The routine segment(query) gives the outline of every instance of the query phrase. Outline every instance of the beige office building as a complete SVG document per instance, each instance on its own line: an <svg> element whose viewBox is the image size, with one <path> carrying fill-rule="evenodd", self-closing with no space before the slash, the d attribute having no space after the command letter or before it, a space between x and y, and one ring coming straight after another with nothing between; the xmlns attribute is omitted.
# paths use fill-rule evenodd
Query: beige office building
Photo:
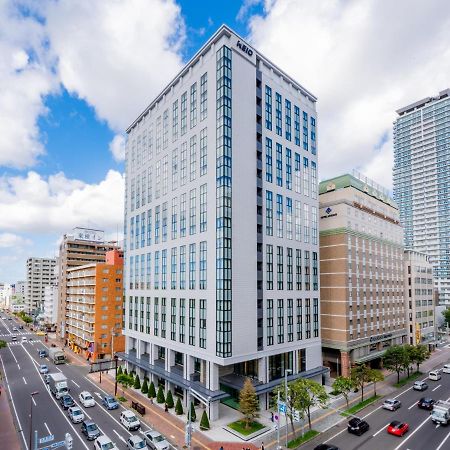
<svg viewBox="0 0 450 450"><path fill-rule="evenodd" d="M341 375L347 376L355 363L368 363L373 367L379 367L381 357L387 347L407 342L407 334L404 289L404 268L403 231L400 225L398 208L385 189L365 177L356 173L352 175L347 174L321 182L319 189L320 221L320 268L321 302L321 329L324 365L330 368L332 376Z"/></svg>
<svg viewBox="0 0 450 450"><path fill-rule="evenodd" d="M432 272L432 266L427 255L420 252L410 250L406 250L404 267L405 273L405 297L407 300L407 315L408 337L409 343L413 345L420 344L430 344L434 342L435 336L435 309L434 280Z"/></svg>
<svg viewBox="0 0 450 450"><path fill-rule="evenodd" d="M64 235L60 245L58 263L58 284L59 288L58 315L57 327L61 337L66 337L67 307L68 271L71 268L80 266L91 263L104 263L106 252L117 248L116 242L104 242L104 232L100 230L95 230L83 228L74 228L71 232Z"/></svg>

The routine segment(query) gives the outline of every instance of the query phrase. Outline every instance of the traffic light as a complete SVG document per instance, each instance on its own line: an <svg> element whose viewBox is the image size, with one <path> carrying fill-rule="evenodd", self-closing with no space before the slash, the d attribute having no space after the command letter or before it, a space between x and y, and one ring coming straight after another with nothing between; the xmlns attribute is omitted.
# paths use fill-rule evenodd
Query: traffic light
<svg viewBox="0 0 450 450"><path fill-rule="evenodd" d="M73 439L70 433L66 433L65 436L65 446L67 450L72 450L73 446Z"/></svg>

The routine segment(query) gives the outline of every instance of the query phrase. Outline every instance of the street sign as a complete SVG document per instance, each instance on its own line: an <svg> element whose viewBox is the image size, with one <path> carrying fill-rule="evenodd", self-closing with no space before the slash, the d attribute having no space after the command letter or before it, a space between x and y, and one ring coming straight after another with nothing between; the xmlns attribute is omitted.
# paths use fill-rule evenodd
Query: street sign
<svg viewBox="0 0 450 450"><path fill-rule="evenodd" d="M55 442L51 444L49 448L52 449L53 449L65 446L65 440L57 442Z"/></svg>
<svg viewBox="0 0 450 450"><path fill-rule="evenodd" d="M39 439L38 443L41 444L47 443L53 441L54 439L54 435L49 435L44 437L43 437Z"/></svg>
<svg viewBox="0 0 450 450"><path fill-rule="evenodd" d="M300 414L298 410L294 410L293 413L293 420L297 422L300 422Z"/></svg>
<svg viewBox="0 0 450 450"><path fill-rule="evenodd" d="M279 412L282 414L285 414L286 412L286 404L283 402L279 402L278 405Z"/></svg>

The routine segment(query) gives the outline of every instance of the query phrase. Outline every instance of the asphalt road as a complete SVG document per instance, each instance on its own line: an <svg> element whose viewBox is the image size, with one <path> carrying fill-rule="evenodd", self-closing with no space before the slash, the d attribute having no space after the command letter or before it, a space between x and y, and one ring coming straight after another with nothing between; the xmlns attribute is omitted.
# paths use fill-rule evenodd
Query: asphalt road
<svg viewBox="0 0 450 450"><path fill-rule="evenodd" d="M381 405L384 399L369 408L364 409L360 415L370 424L370 429L360 437L347 432L347 419L302 448L310 450L323 441L334 445L343 450L446 450L450 449L450 426L442 426L434 424L431 420L430 412L417 407L418 400L422 397L430 397L436 400L450 400L450 374L442 373L442 378L438 381L428 380L425 374L422 379L428 383L428 390L421 392L412 390L412 386L399 389L398 394L394 394L389 398L396 398L402 402L401 408L394 412L382 409ZM402 437L389 435L386 430L389 423L394 420L408 423L410 427L409 431Z"/></svg>
<svg viewBox="0 0 450 450"><path fill-rule="evenodd" d="M1 368L10 391L13 404L13 416L21 435L21 442L23 449L30 450L29 444L30 426L30 410L33 409L33 431L37 429L39 438L52 434L56 437L53 442L64 440L65 433L69 432L73 438L73 450L89 450L93 448L93 442L87 440L81 432L81 424L72 424L67 414L62 408L59 403L50 393L38 369L40 364L47 364L50 373L61 372L67 377L71 394L77 404L84 411L85 417L93 420L99 426L100 430L114 442L120 450L126 450L126 439L131 435L140 432L129 432L121 425L119 418L122 406L118 410L108 411L101 405L101 396L105 393L87 377L87 368L68 364L55 365L46 358L39 358L37 349L48 348L41 338L27 330L12 331L12 327L20 325L14 320L0 320L0 339L8 341L8 348L1 351ZM95 399L97 403L94 407L86 408L81 405L78 399L79 393L86 390L90 392ZM22 342L22 336L32 337L33 341ZM17 335L17 342L11 342L12 333ZM31 400L30 394L35 391L40 392ZM145 424L141 422L142 429L145 431L149 429ZM39 449L46 446L40 444ZM1 313L1 317L6 315Z"/></svg>

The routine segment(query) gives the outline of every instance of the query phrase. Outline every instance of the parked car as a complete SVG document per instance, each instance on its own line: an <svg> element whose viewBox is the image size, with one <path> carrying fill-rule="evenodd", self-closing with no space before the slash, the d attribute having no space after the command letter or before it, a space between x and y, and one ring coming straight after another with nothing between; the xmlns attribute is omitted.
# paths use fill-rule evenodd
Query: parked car
<svg viewBox="0 0 450 450"><path fill-rule="evenodd" d="M441 379L442 377L439 371L437 370L433 371L430 371L428 375L428 378L431 380L437 381Z"/></svg>
<svg viewBox="0 0 450 450"><path fill-rule="evenodd" d="M75 423L79 423L83 421L85 417L83 412L78 406L75 406L68 408L68 415L72 422Z"/></svg>
<svg viewBox="0 0 450 450"><path fill-rule="evenodd" d="M94 450L118 450L117 446L112 442L110 438L109 439L106 435L102 435L97 438L94 445Z"/></svg>
<svg viewBox="0 0 450 450"><path fill-rule="evenodd" d="M73 399L69 394L64 394L66 395L62 395L59 400L61 405L64 409L67 409L75 405L75 403Z"/></svg>
<svg viewBox="0 0 450 450"><path fill-rule="evenodd" d="M120 421L125 428L129 431L133 431L139 429L140 427L140 423L138 419L134 413L128 410L126 410L121 413L120 417Z"/></svg>
<svg viewBox="0 0 450 450"><path fill-rule="evenodd" d="M85 434L88 440L93 440L99 437L101 433L97 425L93 421L89 420L84 420L82 423L81 430L83 434Z"/></svg>
<svg viewBox="0 0 450 450"><path fill-rule="evenodd" d="M95 401L91 394L87 391L84 391L79 394L79 399L82 405L87 408L87 407L91 407L95 406Z"/></svg>
<svg viewBox="0 0 450 450"><path fill-rule="evenodd" d="M428 387L427 383L426 383L423 381L415 381L413 385L413 390L423 391L427 389Z"/></svg>
<svg viewBox="0 0 450 450"><path fill-rule="evenodd" d="M401 407L401 403L399 400L393 399L386 399L383 404L382 407L384 409L391 410L389 411L394 411L400 408Z"/></svg>
<svg viewBox="0 0 450 450"><path fill-rule="evenodd" d="M149 448L153 450L169 450L170 447L168 442L159 432L152 430L148 430L150 431L145 431L143 434L145 440Z"/></svg>
<svg viewBox="0 0 450 450"><path fill-rule="evenodd" d="M47 365L43 364L42 363L39 367L39 373L42 374L48 374L49 370Z"/></svg>
<svg viewBox="0 0 450 450"><path fill-rule="evenodd" d="M316 450L339 450L339 448L333 445L329 444L320 444L313 449Z"/></svg>
<svg viewBox="0 0 450 450"><path fill-rule="evenodd" d="M144 439L143 440L140 436L134 435L127 439L127 449L132 450L148 450L148 448Z"/></svg>
<svg viewBox="0 0 450 450"><path fill-rule="evenodd" d="M351 419L348 423L348 432L360 436L364 433L369 430L369 423L364 420L356 417Z"/></svg>
<svg viewBox="0 0 450 450"><path fill-rule="evenodd" d="M434 400L430 398L421 398L418 403L418 408L422 409L431 410L433 409L433 405L436 403L435 400Z"/></svg>
<svg viewBox="0 0 450 450"><path fill-rule="evenodd" d="M119 406L119 404L113 395L107 395L102 398L102 404L109 410L117 409Z"/></svg>
<svg viewBox="0 0 450 450"><path fill-rule="evenodd" d="M398 421L393 421L388 425L387 430L387 432L394 435L402 437L409 429L409 425L406 423Z"/></svg>

